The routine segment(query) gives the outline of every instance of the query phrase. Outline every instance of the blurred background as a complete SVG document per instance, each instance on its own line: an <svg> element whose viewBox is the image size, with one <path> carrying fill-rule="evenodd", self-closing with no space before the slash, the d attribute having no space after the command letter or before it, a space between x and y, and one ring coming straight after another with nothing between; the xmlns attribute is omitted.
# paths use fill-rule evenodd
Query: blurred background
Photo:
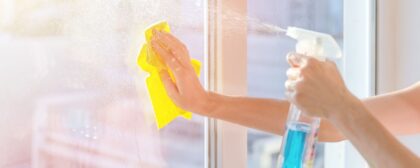
<svg viewBox="0 0 420 168"><path fill-rule="evenodd" d="M169 126L158 132L144 82L147 75L136 66L136 60L139 49L144 40L143 31L150 24L165 19L172 25L174 34L182 39L189 46L192 57L204 61L203 0L179 0L165 1L143 0L110 1L94 0L89 1L81 0L0 0L0 93L0 112L1 116L0 135L0 168L41 167L111 167L178 167L189 168L204 167L204 119L196 115L191 122L179 118Z"/></svg>

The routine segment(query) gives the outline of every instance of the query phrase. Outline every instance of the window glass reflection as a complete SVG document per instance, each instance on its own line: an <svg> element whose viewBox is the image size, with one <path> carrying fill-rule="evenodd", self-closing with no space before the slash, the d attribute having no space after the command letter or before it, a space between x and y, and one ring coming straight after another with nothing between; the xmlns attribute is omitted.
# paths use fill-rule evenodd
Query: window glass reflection
<svg viewBox="0 0 420 168"><path fill-rule="evenodd" d="M189 46L191 55L197 59L204 61L203 6L204 0L174 0L170 1L136 0L121 1L79 0L68 1L62 0L44 0L40 1L26 0L0 0L0 93L0 111L2 115L0 130L0 167L64 167L108 167L112 168L123 167L174 167L191 168L204 167L204 122L202 117L196 116L190 121L180 118L158 132L144 82L147 74L139 69L136 64L137 54L144 39L143 30L150 24L165 19L171 24L174 33L178 36Z"/></svg>

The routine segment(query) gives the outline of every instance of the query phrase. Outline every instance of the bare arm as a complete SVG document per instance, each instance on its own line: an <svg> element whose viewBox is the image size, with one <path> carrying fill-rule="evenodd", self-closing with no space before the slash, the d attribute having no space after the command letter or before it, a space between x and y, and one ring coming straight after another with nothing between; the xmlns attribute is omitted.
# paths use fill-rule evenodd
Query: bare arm
<svg viewBox="0 0 420 168"><path fill-rule="evenodd" d="M207 102L209 102L202 110L198 110L200 114L211 117L239 124L245 126L261 130L275 134L281 135L284 133L290 102L283 100L279 100L258 98L242 97L236 97L228 96L212 93L210 93ZM341 135L329 121L322 121L319 137L321 141L337 141L343 139Z"/></svg>
<svg viewBox="0 0 420 168"><path fill-rule="evenodd" d="M339 112L329 114L328 120L332 122L352 143L373 167L389 168L400 167L420 167L420 159L403 145L375 118L358 98L353 97L342 103L346 105L340 107L331 109ZM398 127L393 129L399 129Z"/></svg>
<svg viewBox="0 0 420 168"><path fill-rule="evenodd" d="M289 105L287 101L268 99L256 98L238 97L226 96L218 94L211 93L209 97L210 100L207 102L211 102L207 108L202 110L206 114L211 117L228 121L239 124L245 126L262 130L276 134L282 134L287 116Z"/></svg>
<svg viewBox="0 0 420 168"><path fill-rule="evenodd" d="M383 95L377 96L363 100L363 103L373 116L393 134L396 135L406 135L418 133L420 132L420 82L408 88L398 91Z"/></svg>
<svg viewBox="0 0 420 168"><path fill-rule="evenodd" d="M224 120L273 133L274 134L283 134L285 123L289 108L289 102L282 100L240 97L235 97L227 96L211 93L208 98L210 103L204 109L199 110L204 115ZM395 135L408 135L420 132L420 83L409 88L391 93L366 99L362 101L366 108L370 111L371 115L379 121L388 130ZM346 139L328 120L323 120L321 124L320 137L320 141L338 141Z"/></svg>
<svg viewBox="0 0 420 168"><path fill-rule="evenodd" d="M178 40L174 37L168 34L162 33L158 38L153 40L152 44L156 51L174 72L177 80L176 84L170 80L166 72L161 72L161 77L170 96L177 104L185 109L199 114L224 120L276 134L283 134L286 119L289 107L289 103L284 100L280 100L240 97L235 97L206 92L200 84L190 64L189 57L186 47ZM411 134L420 132L420 98L416 97L419 93L420 84L408 89L381 96L373 97L362 101L372 115L380 121L394 135ZM321 121L320 138L321 141L336 141L343 140L344 136L327 120ZM170 50L164 52L164 48Z"/></svg>
<svg viewBox="0 0 420 168"><path fill-rule="evenodd" d="M362 102L369 111L372 116L388 130L391 134L396 135L408 135L418 133L420 133L420 82L410 87L402 90L401 90L386 94L372 97L362 100ZM323 121L324 123L321 127L320 137L322 141L338 141L346 138L328 121Z"/></svg>

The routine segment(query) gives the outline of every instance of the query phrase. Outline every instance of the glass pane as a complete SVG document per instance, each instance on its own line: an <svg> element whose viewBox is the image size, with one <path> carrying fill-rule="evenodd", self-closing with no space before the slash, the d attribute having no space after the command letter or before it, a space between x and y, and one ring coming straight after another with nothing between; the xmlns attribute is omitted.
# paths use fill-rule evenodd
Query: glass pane
<svg viewBox="0 0 420 168"><path fill-rule="evenodd" d="M166 20L171 24L174 34L182 39L189 47L194 58L204 61L203 0L177 0L165 1L143 0L110 1L92 0L44 0L40 1L26 0L0 0L0 80L0 111L2 115L0 130L0 167L10 168L33 167L93 167L98 168L107 167L111 168L126 167L170 167L191 168L204 167L204 119L195 115L191 122L180 118L158 132L144 80L147 75L136 66L137 55L144 40L143 32L147 26L162 19Z"/></svg>
<svg viewBox="0 0 420 168"><path fill-rule="evenodd" d="M341 45L343 40L343 21L342 0L323 0L319 1L307 0L270 0L262 1L248 0L248 13L249 17L248 28L248 90L249 96L280 99L284 99L284 83L286 79L286 71L289 66L286 61L286 54L294 49L296 42L284 35L280 35L271 30L270 25L279 26L285 28L289 26L294 26L332 34ZM256 130L249 129L248 134L248 167L275 168L281 144L281 137ZM315 162L315 167L323 167L323 144L317 145L317 154L318 158Z"/></svg>

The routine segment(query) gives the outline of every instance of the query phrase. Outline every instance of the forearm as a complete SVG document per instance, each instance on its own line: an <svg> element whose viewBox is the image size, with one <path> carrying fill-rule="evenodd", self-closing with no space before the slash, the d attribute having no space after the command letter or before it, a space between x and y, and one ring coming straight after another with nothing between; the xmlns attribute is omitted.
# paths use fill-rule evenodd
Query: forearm
<svg viewBox="0 0 420 168"><path fill-rule="evenodd" d="M341 111L329 116L329 120L347 137L370 163L375 167L418 167L420 166L418 158L404 146L388 131L385 128L368 110L363 104L363 103L355 98L353 98L347 105L336 110Z"/></svg>
<svg viewBox="0 0 420 168"><path fill-rule="evenodd" d="M206 114L210 117L216 118L235 123L248 127L254 128L276 134L282 134L284 130L285 123L287 116L289 107L289 103L286 101L258 98L236 97L221 95L213 93L208 93L210 94L208 104L204 110Z"/></svg>
<svg viewBox="0 0 420 168"><path fill-rule="evenodd" d="M238 97L226 96L213 93L209 93L210 95L202 114L211 117L239 124L244 126L253 128L279 135L283 135L285 127L290 104L287 100L282 100L266 99L260 98ZM323 120L321 123L319 135L320 141L336 141L343 140L344 138L329 121Z"/></svg>

